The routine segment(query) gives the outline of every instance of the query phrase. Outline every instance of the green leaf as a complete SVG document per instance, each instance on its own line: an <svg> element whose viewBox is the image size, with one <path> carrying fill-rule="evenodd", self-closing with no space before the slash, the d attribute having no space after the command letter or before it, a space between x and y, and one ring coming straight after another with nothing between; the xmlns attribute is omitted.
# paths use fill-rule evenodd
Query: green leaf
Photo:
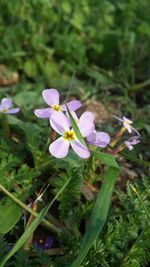
<svg viewBox="0 0 150 267"><path fill-rule="evenodd" d="M15 225L18 221L19 220L22 213L21 208L13 202L9 202L11 201L4 203L5 204L0 204L0 234L5 234L11 230Z"/></svg>
<svg viewBox="0 0 150 267"><path fill-rule="evenodd" d="M71 113L66 104L68 114L71 122L72 127L78 139L81 143L82 144L87 148L87 146L83 137L78 127L78 126Z"/></svg>
<svg viewBox="0 0 150 267"><path fill-rule="evenodd" d="M94 157L98 159L103 163L111 167L113 167L119 169L119 167L115 159L115 157L110 154L103 153L101 152L91 151L91 153Z"/></svg>
<svg viewBox="0 0 150 267"><path fill-rule="evenodd" d="M27 229L19 239L11 250L0 263L0 267L3 267L8 260L20 249L29 238L31 235L39 225L42 221L48 211L54 202L59 196L66 187L70 181L72 179L70 178L60 190L51 202L47 204L45 208L40 212L36 218L30 225Z"/></svg>
<svg viewBox="0 0 150 267"><path fill-rule="evenodd" d="M78 256L71 266L72 267L79 267L82 262L86 256L94 241L98 236L103 227L106 220L111 201L113 189L118 176L119 172L118 168L114 168L110 167L106 172L104 176L104 181L102 186L98 194L97 199L95 204L91 215L91 219L87 227L85 235L83 239L82 245Z"/></svg>

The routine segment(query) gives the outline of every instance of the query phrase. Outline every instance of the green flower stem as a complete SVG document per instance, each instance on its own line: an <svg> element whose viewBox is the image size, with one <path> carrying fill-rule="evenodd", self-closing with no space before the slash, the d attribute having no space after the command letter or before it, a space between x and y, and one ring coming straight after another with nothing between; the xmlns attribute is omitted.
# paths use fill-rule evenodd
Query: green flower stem
<svg viewBox="0 0 150 267"><path fill-rule="evenodd" d="M122 144L120 146L113 149L107 152L110 154L115 156L123 150L124 150L125 146L126 145Z"/></svg>
<svg viewBox="0 0 150 267"><path fill-rule="evenodd" d="M3 113L2 112L1 117L2 125L4 136L8 139L10 136L10 130L8 122L7 114Z"/></svg>
<svg viewBox="0 0 150 267"><path fill-rule="evenodd" d="M120 139L124 133L126 129L123 125L123 128L122 126L120 130L112 140L110 143L110 147L113 148L117 143Z"/></svg>
<svg viewBox="0 0 150 267"><path fill-rule="evenodd" d="M4 187L0 184L0 191L4 192L7 196L8 196L16 203L22 208L28 212L34 217L37 217L38 213L34 211L30 208L28 207L21 201L12 194ZM49 220L43 219L42 223L41 223L44 227L57 234L58 236L62 231L62 230L48 221Z"/></svg>

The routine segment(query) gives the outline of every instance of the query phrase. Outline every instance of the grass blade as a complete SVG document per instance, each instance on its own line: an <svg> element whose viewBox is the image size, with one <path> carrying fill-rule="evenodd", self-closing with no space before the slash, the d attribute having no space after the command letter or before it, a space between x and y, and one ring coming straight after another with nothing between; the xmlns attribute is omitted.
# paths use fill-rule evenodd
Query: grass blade
<svg viewBox="0 0 150 267"><path fill-rule="evenodd" d="M83 146L84 145L87 149L87 146L83 137L79 129L77 124L72 115L68 107L67 106L66 104L68 114L71 122L72 127L76 135L76 136Z"/></svg>
<svg viewBox="0 0 150 267"><path fill-rule="evenodd" d="M87 228L86 231L80 251L78 256L75 260L71 266L72 267L79 267L82 262L86 256L94 241L98 236L106 220L111 201L111 200L113 189L119 173L119 169L117 168L110 167L105 174L103 184L100 190L95 204L91 215L91 219Z"/></svg>

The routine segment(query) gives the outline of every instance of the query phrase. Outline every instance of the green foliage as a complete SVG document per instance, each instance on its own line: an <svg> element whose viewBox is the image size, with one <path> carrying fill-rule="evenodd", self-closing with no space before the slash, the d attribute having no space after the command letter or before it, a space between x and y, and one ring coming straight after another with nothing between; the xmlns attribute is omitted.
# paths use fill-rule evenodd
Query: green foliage
<svg viewBox="0 0 150 267"><path fill-rule="evenodd" d="M69 184L59 198L60 204L59 206L61 218L64 220L65 220L68 218L72 221L71 228L73 226L72 224L74 224L78 222L78 218L75 218L74 215L74 208L80 203L81 197L81 189L83 182L83 169L81 168L74 168L71 172L71 180ZM55 186L55 190L57 193L60 189L64 185L68 178L66 175L62 174L60 177L52 179L49 181L51 185ZM74 219L75 221L74 223L73 221ZM69 226L69 222L68 220L68 224ZM69 214L69 218L68 216Z"/></svg>
<svg viewBox="0 0 150 267"><path fill-rule="evenodd" d="M98 266L103 267L108 267L110 266L115 267L120 266L124 267L131 266L147 266L150 261L150 256L149 252L150 246L150 226L147 217L136 196L133 192L129 192L128 187L126 192L116 189L113 201L115 203L111 208L107 221L100 235L94 242L86 258L81 266L96 267ZM80 245L80 238L70 235L70 236L62 234L60 237L60 248L64 251L64 255L58 256L53 256L53 259L42 251L32 250L31 256L27 256L23 251L18 252L9 263L11 267L16 262L22 264L23 267L25 263L33 264L30 266L41 266L42 260L44 264L48 264L52 267L65 266L71 265L72 259L76 255ZM142 181L137 184L138 189L145 204L148 208L150 204L149 197L150 184L147 177L143 177ZM0 259L2 259L7 245L1 237L0 240ZM82 212L80 208L80 217ZM89 202L88 206L90 206Z"/></svg>
<svg viewBox="0 0 150 267"><path fill-rule="evenodd" d="M24 251L20 250L17 255L16 254L14 261L13 259L12 264L13 266L24 267L32 267L32 261L29 259Z"/></svg>
<svg viewBox="0 0 150 267"><path fill-rule="evenodd" d="M51 258L48 254L44 253L45 252L41 250L41 251L34 248L32 250L33 256L33 260L32 262L34 263L31 263L38 267L43 266L54 267L56 266L52 263Z"/></svg>
<svg viewBox="0 0 150 267"><path fill-rule="evenodd" d="M32 251L30 256L26 256L25 264L29 262L33 266L38 266L38 262L41 262L43 256L43 262L47 261L50 266L70 266L80 250L81 246L82 237L85 231L85 225L90 216L95 201L86 200L82 193L83 180L89 178L93 184L97 183L97 173L87 173L88 162L83 161L72 153L69 153L68 157L62 160L56 160L47 155L47 150L45 153L45 136L43 141L40 136L44 136L45 132L45 128L39 125L36 127L35 123L30 122L26 125L21 120L14 118L9 120L11 127L12 133L16 132L17 140L21 143L11 141L1 140L0 146L1 150L0 157L0 182L13 194L29 204L29 197L36 199L35 191L43 186L43 179L48 179L50 185L50 195L48 191L43 200L43 204L49 200L49 195L51 198L60 191L70 176L70 182L64 191L58 198L54 208L50 209L52 213L66 228L69 233L61 234L58 242L58 246L63 252L63 256L55 255L51 258L43 255L39 260ZM149 237L147 216L136 196L131 191L127 186L128 193L121 190L117 189L115 193L112 207L108 214L108 218L101 233L94 242L81 266L100 266L105 267L109 266L116 267L121 265L126 266L134 263L145 266L149 259L147 251L149 250ZM150 186L149 181L144 175L142 180L137 183L138 190L148 210L150 206L149 198ZM119 168L111 155L108 156L104 153L94 152L93 155L103 163ZM14 258L21 254L17 254L9 260L10 265L16 263L22 265L22 259ZM9 235L16 242L16 233L17 227L13 227ZM35 151L37 142L41 146L42 154L37 147L37 154ZM7 199L2 196L1 205L7 203ZM20 131L22 131L24 142L20 142ZM24 230L20 228L20 236ZM16 225L22 225L21 220ZM140 247L140 254L136 253ZM2 259L7 253L4 251ZM30 139L30 132L32 132L32 136ZM99 205L97 210L101 211ZM96 171L93 167L92 172ZM36 162L38 156L38 165ZM30 151L29 147L33 147ZM91 174L95 176L90 177Z"/></svg>
<svg viewBox="0 0 150 267"><path fill-rule="evenodd" d="M95 240L93 247L84 262L83 266L100 266L105 267L110 266L114 267L119 266L146 266L150 261L149 248L150 250L150 227L147 216L143 216L144 211L139 203L137 198L129 192L128 196L125 192L117 191L117 199L115 199L117 207L114 212L112 208L108 221L107 225L101 234L99 239ZM145 205L149 205L149 201L144 200ZM144 190L142 196L142 199L145 194ZM143 181L147 181L146 176ZM150 184L149 184L147 189L150 188ZM140 189L142 185L137 187ZM150 196L146 194L146 198ZM121 216L120 210L123 212Z"/></svg>
<svg viewBox="0 0 150 267"><path fill-rule="evenodd" d="M32 257L28 258L30 257L26 254L26 252L21 249L22 250L19 250L17 254L15 254L11 262L10 263L6 263L5 267L9 266L16 267L14 266L21 267L29 267L33 266L40 267L45 265L50 267L54 267L53 263L51 263L51 257L47 254L42 251L38 250L34 248L32 248ZM8 250L9 246L5 240L1 237L0 238L0 261L1 261L6 251Z"/></svg>
<svg viewBox="0 0 150 267"><path fill-rule="evenodd" d="M53 200L48 203L41 211L36 217L34 221L29 225L22 235L17 241L13 247L8 254L4 257L0 263L0 266L3 267L8 260L21 248L30 237L35 230L43 220L48 211L54 202L59 196L61 193L65 188L68 184L70 180L68 180L53 199ZM53 228L54 232L56 232L58 235L61 231L58 228L52 225L53 227L51 229Z"/></svg>
<svg viewBox="0 0 150 267"><path fill-rule="evenodd" d="M16 157L12 154L8 154L7 155L5 151L1 155L2 159L0 165L0 183L4 185L9 191L13 190L16 194L24 199L26 198L28 194L32 192L36 187L33 188L33 180L39 175L39 171L33 168L31 168L26 164L22 164L20 167L20 159Z"/></svg>

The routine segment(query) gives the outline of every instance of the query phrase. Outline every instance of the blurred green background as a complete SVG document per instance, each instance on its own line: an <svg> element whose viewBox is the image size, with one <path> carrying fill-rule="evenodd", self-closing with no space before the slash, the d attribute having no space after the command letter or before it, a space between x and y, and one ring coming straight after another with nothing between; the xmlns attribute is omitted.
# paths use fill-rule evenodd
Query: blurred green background
<svg viewBox="0 0 150 267"><path fill-rule="evenodd" d="M0 21L0 34L1 38L0 47L0 63L10 68L9 69L18 73L20 82L19 87L29 89L29 84L37 84L31 89L40 91L46 87L54 87L63 89L65 93L69 91L72 94L81 94L84 99L100 93L115 95L134 94L138 98L137 93L142 90L145 94L140 97L140 104L148 104L150 77L150 5L148 0L138 1L140 0L83 0L31 0L14 0L10 1L0 0L0 7L1 12ZM21 89L10 89L13 95Z"/></svg>

